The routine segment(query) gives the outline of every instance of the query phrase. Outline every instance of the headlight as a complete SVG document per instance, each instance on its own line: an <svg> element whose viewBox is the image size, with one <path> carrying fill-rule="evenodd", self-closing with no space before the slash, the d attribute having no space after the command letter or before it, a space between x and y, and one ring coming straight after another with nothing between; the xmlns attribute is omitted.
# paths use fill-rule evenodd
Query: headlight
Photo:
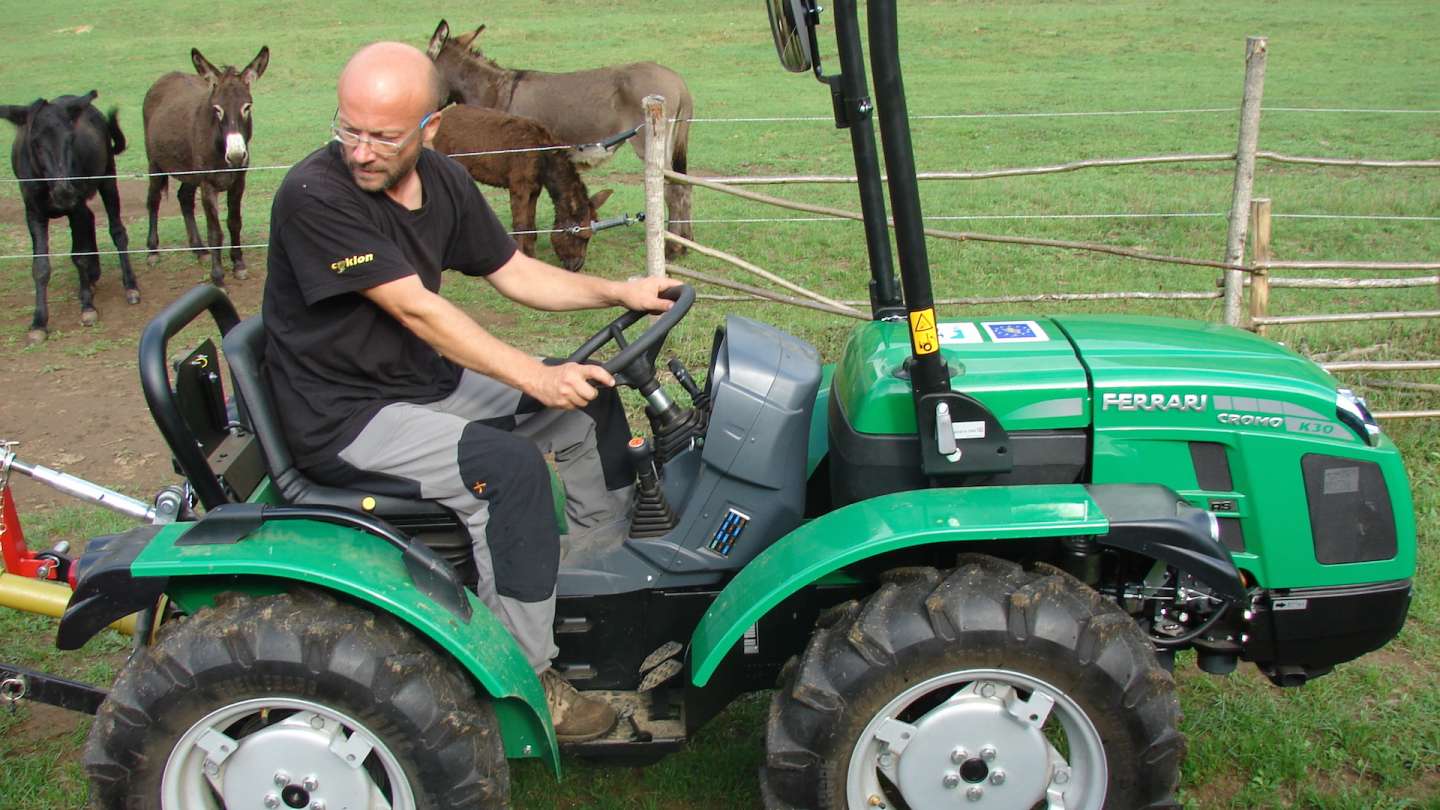
<svg viewBox="0 0 1440 810"><path fill-rule="evenodd" d="M1373 446L1377 445L1382 432L1380 427L1368 408L1363 398L1359 397L1349 388L1341 388L1336 390L1336 409L1337 417L1369 445Z"/></svg>

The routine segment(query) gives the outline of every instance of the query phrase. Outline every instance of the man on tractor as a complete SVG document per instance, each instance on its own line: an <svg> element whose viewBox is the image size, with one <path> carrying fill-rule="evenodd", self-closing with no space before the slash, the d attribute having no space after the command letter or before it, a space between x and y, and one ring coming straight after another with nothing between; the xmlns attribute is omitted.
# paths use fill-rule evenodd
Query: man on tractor
<svg viewBox="0 0 1440 810"><path fill-rule="evenodd" d="M543 683L559 741L572 742L597 738L612 729L618 715L606 702L582 696L551 665L560 538L550 496L549 454L565 484L571 533L591 536L623 533L635 478L623 452L629 433L611 374L594 364L549 364L501 341L438 293L444 269L485 278L501 295L539 310L555 311L617 306L659 312L672 306L658 294L674 282L655 278L618 282L567 272L522 254L459 163L426 148L438 129L446 93L431 60L409 45L382 41L358 50L340 73L333 140L291 169L274 198L263 314L268 374L297 465L320 482L389 495L438 501L456 514L469 532L479 576L477 593L514 636Z"/></svg>

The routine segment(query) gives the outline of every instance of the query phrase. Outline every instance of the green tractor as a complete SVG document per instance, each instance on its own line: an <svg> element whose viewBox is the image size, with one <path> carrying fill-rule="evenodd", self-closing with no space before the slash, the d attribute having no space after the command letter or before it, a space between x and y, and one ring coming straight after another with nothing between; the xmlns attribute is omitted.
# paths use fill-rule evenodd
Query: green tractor
<svg viewBox="0 0 1440 810"><path fill-rule="evenodd" d="M572 682L624 708L612 734L568 750L587 759L649 760L673 750L741 693L772 689L761 787L767 806L803 808L1119 808L1172 806L1185 747L1172 668L1177 650L1192 649L1200 669L1224 675L1245 659L1280 686L1298 686L1388 642L1405 622L1416 561L1414 513L1402 459L1361 401L1308 359L1242 330L1170 319L1072 316L938 320L934 313L897 51L895 2L871 2L867 22L876 104L868 93L855 0L834 3L840 72L824 75L817 59L815 0L766 0L782 64L825 81L854 148L870 258L873 320L857 327L834 364L782 330L732 314L717 331L703 389L672 363L692 402L683 406L655 380L664 336L691 309L693 290L654 323L624 314L575 353L587 358L618 342L606 367L645 396L654 442L633 441L639 492L630 534L612 545L567 548L560 568L556 664ZM140 347L144 394L187 482L138 507L148 526L91 541L78 559L47 551L45 576L73 586L56 644L73 650L114 621L139 611L136 651L108 693L30 673L34 696L98 713L84 759L98 806L182 808L476 808L508 804L508 758L543 758L559 773L560 755L539 683L509 636L465 586L475 575L464 530L440 507L316 485L291 464L265 382L259 319L240 322L224 295L205 285L180 298L146 327ZM171 368L169 339L207 311L219 326L236 396L223 395L218 350L207 343ZM900 270L895 279L872 117L880 119Z"/></svg>

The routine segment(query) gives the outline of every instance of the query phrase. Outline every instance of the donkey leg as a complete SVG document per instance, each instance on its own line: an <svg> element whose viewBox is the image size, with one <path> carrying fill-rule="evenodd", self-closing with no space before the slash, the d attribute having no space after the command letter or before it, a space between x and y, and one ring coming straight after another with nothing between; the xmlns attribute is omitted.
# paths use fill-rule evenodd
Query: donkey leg
<svg viewBox="0 0 1440 810"><path fill-rule="evenodd" d="M158 211L160 203L168 184L168 177L158 173L158 167L152 164L150 168L150 175L146 201L148 224L148 232L146 246L148 253L147 261L151 267L159 263L158 244Z"/></svg>
<svg viewBox="0 0 1440 810"><path fill-rule="evenodd" d="M206 219L209 250L211 261L211 282L218 287L224 287L224 275L221 257L223 242L223 233L218 210L218 190L206 184L201 187L200 192Z"/></svg>
<svg viewBox="0 0 1440 810"><path fill-rule="evenodd" d="M536 240L535 227L535 211L540 188L537 184L528 189L516 187L510 189L510 200L512 215L512 230L516 233L515 239L520 249L526 256L534 257Z"/></svg>
<svg viewBox="0 0 1440 810"><path fill-rule="evenodd" d="M71 259L77 270L79 279L79 298L81 309L81 325L92 326L98 321L98 313L94 307L93 296L95 281L99 275L99 263L94 215L83 201L68 213L71 232Z"/></svg>
<svg viewBox="0 0 1440 810"><path fill-rule="evenodd" d="M199 233L195 213L195 200L198 184L182 182L177 193L177 199L180 205L189 243L198 261L203 262L208 255Z"/></svg>
<svg viewBox="0 0 1440 810"><path fill-rule="evenodd" d="M119 252L119 261L121 269L122 283L126 291L126 301L131 304L139 303L140 295L136 278L130 260L128 244L128 233L121 218L120 200L115 179L100 181L99 192L107 215L109 231L112 241Z"/></svg>
<svg viewBox="0 0 1440 810"><path fill-rule="evenodd" d="M668 220L665 228L670 232L693 241L693 227L691 223L691 187L683 184L667 184L665 190ZM665 249L666 259L674 259L685 254L686 246L666 240Z"/></svg>
<svg viewBox="0 0 1440 810"><path fill-rule="evenodd" d="M51 270L49 257L48 220L45 214L34 211L27 204L26 211L26 219L32 242L32 275L35 285L35 307L31 325L27 335L27 344L34 345L44 341L48 333L48 310L47 293Z"/></svg>
<svg viewBox="0 0 1440 810"><path fill-rule="evenodd" d="M245 280L248 276L242 253L241 230L242 226L241 205L245 181L245 173L241 172L227 191L227 224L231 242L230 257L232 261L235 279Z"/></svg>

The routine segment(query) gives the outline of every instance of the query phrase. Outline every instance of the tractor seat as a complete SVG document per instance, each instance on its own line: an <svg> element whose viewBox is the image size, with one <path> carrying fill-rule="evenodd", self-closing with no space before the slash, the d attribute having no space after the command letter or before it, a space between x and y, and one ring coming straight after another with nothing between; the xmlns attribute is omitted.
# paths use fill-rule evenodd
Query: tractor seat
<svg viewBox="0 0 1440 810"><path fill-rule="evenodd" d="M280 423L264 368L266 337L261 317L257 315L247 319L231 329L223 340L223 353L229 365L237 391L241 421L249 426L259 443L268 472L277 490L287 504L339 507L375 515L396 524L401 529L419 524L433 529L442 526L459 528L458 519L447 509L435 501L413 500L318 484L295 467Z"/></svg>

